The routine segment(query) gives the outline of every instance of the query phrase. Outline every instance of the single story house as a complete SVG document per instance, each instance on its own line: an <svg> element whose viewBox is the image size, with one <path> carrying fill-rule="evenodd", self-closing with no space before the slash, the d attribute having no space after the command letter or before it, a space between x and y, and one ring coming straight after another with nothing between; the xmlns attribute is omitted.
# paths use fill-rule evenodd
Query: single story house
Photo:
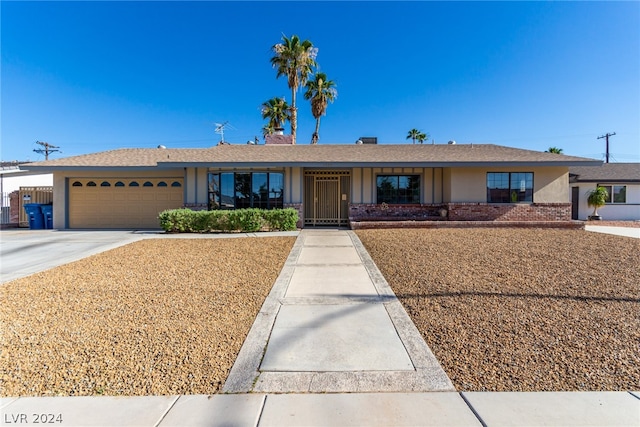
<svg viewBox="0 0 640 427"><path fill-rule="evenodd" d="M569 168L569 180L571 188L572 212L572 219L586 220L593 212L593 208L588 206L587 201L588 193L598 186L606 187L609 196L606 206L598 210L604 220L640 220L640 163L605 163L600 166L573 166Z"/></svg>
<svg viewBox="0 0 640 427"><path fill-rule="evenodd" d="M514 221L572 221L568 181L569 168L576 166L600 166L602 161L488 144L415 145L411 144L297 145L277 144L255 145L225 145L199 149L121 149L33 163L24 166L30 170L54 173L53 228L158 228L158 212L170 208L218 209L294 207L300 213L300 227L319 225L349 225L360 221L384 219Z"/></svg>

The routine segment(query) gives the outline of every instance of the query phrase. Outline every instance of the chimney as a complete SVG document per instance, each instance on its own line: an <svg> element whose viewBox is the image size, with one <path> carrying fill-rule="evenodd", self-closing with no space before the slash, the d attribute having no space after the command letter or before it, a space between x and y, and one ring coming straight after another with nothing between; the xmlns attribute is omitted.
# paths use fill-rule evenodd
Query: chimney
<svg viewBox="0 0 640 427"><path fill-rule="evenodd" d="M272 135L267 135L265 138L265 144L268 145L293 145L293 140L292 135L283 135L282 133L278 134L277 133Z"/></svg>

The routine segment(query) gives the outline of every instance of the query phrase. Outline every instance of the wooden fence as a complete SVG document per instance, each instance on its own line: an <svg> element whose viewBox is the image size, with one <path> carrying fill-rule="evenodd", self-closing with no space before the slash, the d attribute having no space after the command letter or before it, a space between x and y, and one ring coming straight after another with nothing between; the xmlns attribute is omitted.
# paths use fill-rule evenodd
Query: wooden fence
<svg viewBox="0 0 640 427"><path fill-rule="evenodd" d="M53 202L53 186L45 186L41 187L20 187L19 194L19 227L29 227L29 219L24 209L24 205L29 203L50 204Z"/></svg>

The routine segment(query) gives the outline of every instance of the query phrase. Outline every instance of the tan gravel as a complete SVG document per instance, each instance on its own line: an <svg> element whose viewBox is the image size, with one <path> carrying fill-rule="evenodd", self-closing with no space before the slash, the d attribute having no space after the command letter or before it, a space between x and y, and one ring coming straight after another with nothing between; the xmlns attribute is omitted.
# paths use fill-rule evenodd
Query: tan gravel
<svg viewBox="0 0 640 427"><path fill-rule="evenodd" d="M153 239L141 241L18 280L0 286L0 396L212 394L219 391L261 306L277 277L295 241L294 237L263 237L226 239Z"/></svg>
<svg viewBox="0 0 640 427"><path fill-rule="evenodd" d="M640 240L579 230L510 229L451 229L395 230L359 230L358 235L458 390L463 391L535 391L640 390Z"/></svg>

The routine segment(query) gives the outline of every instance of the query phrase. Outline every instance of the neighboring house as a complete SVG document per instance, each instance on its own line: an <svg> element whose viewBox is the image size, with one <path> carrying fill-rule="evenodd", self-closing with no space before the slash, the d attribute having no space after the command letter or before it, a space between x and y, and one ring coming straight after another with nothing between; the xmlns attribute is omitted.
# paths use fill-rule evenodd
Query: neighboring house
<svg viewBox="0 0 640 427"><path fill-rule="evenodd" d="M598 209L598 212L604 220L640 220L640 163L605 163L600 166L574 166L569 168L569 179L572 197L572 219L586 220L593 212L593 208L588 206L587 199L589 192L599 186L605 187L610 195L605 207Z"/></svg>
<svg viewBox="0 0 640 427"><path fill-rule="evenodd" d="M39 172L35 173L27 170L20 169L27 162L2 162L0 169L0 192L1 196L0 203L0 225L16 225L20 222L21 213L22 205L17 193L22 188L34 188L51 187L53 184L53 174Z"/></svg>
<svg viewBox="0 0 640 427"><path fill-rule="evenodd" d="M378 145L374 144L346 145L225 145L201 149L122 149L34 163L24 167L54 174L53 228L158 228L158 212L170 208L214 209L294 207L300 214L300 226L341 225L375 219L517 221L571 221L568 179L569 166L600 166L598 160L539 152L494 145Z"/></svg>

